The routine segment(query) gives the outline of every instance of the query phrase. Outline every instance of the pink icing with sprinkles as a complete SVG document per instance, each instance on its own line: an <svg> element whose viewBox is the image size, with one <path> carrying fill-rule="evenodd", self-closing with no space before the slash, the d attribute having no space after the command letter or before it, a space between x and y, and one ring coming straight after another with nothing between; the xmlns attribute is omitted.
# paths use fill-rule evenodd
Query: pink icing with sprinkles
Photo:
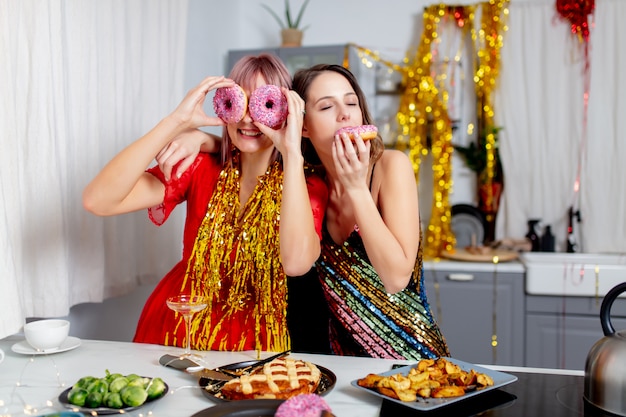
<svg viewBox="0 0 626 417"><path fill-rule="evenodd" d="M248 110L253 121L258 122L275 129L281 126L287 118L288 110L288 104L286 98L278 86L268 84L258 88L252 93L250 97Z"/></svg>
<svg viewBox="0 0 626 417"><path fill-rule="evenodd" d="M223 87L216 90L213 100L213 104L216 115L226 123L237 123L244 117L247 105L247 98L245 92L240 86L237 85L232 87Z"/></svg>
<svg viewBox="0 0 626 417"><path fill-rule="evenodd" d="M275 417L320 417L322 411L332 412L331 408L322 397L317 394L300 394L287 400L279 406L275 414Z"/></svg>
<svg viewBox="0 0 626 417"><path fill-rule="evenodd" d="M378 131L377 127L373 125L363 125L359 126L350 126L341 128L335 132L336 135L340 135L346 133L353 138L355 134L362 137L365 135L374 133L375 135Z"/></svg>

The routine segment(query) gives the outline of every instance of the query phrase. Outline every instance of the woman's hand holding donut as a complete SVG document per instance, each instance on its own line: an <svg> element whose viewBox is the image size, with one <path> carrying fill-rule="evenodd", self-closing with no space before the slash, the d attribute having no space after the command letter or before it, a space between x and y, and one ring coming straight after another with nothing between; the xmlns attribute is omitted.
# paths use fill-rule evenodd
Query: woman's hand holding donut
<svg viewBox="0 0 626 417"><path fill-rule="evenodd" d="M370 147L371 145L369 141L365 142L358 136L353 142L348 134L344 133L335 137L332 148L332 154L335 167L339 179L347 191L354 189L367 188L367 176L369 168Z"/></svg>
<svg viewBox="0 0 626 417"><path fill-rule="evenodd" d="M219 139L197 128L205 126L223 126L224 122L218 117L207 116L203 108L206 97L209 91L222 87L230 87L235 85L234 81L223 76L209 76L188 92L186 96L172 114L182 125L184 130L175 137L164 147L158 153L155 158L168 182L173 174L179 177L193 162L204 145L209 151L219 149ZM173 173L173 169L180 161L181 163Z"/></svg>
<svg viewBox="0 0 626 417"><path fill-rule="evenodd" d="M187 129L193 129L204 126L223 126L224 122L220 118L213 116L207 116L204 110L204 102L209 91L222 87L230 87L235 85L234 81L223 76L209 76L194 88L190 90L182 101L174 111L171 116L175 117Z"/></svg>
<svg viewBox="0 0 626 417"><path fill-rule="evenodd" d="M301 139L305 104L301 97L295 91L282 88L283 93L287 99L288 105L288 113L286 122L280 129L276 130L254 121L254 123L264 135L271 139L277 149L285 158L292 154L302 155L301 150Z"/></svg>

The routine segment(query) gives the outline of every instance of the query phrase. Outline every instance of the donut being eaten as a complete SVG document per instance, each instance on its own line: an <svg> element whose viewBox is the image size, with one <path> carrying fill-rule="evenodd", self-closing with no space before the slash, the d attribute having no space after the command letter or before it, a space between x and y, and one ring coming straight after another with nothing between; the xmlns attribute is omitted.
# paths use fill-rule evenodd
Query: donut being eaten
<svg viewBox="0 0 626 417"><path fill-rule="evenodd" d="M377 127L373 125L363 125L359 126L350 126L341 128L334 133L340 136L344 133L348 134L348 135L352 141L356 140L356 136L360 136L363 141L374 139L377 135L378 131Z"/></svg>

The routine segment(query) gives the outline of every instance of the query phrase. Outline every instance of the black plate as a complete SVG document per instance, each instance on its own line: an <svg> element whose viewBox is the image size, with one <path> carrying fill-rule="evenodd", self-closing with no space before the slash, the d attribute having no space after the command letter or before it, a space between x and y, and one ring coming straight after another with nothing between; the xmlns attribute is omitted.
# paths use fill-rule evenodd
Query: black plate
<svg viewBox="0 0 626 417"><path fill-rule="evenodd" d="M230 400L223 398L220 395L223 382L217 381L207 378L201 377L199 380L199 384L202 389L202 393L208 398L220 402L230 402ZM325 395L332 390L337 380L336 375L328 369L319 365L315 364L320 371L321 375L320 383L316 391L317 395ZM259 361L256 360L240 362L222 366L219 368L230 370L235 370L253 365ZM269 401L261 399L257 401ZM244 400L234 401L235 402L239 402Z"/></svg>
<svg viewBox="0 0 626 417"><path fill-rule="evenodd" d="M164 393L160 396L152 399L148 399L144 404L134 407L127 407L119 409L104 407L90 408L86 407L82 407L72 404L68 400L68 394L72 387L70 387L65 390L59 395L58 399L61 404L72 411L79 411L86 414L95 416L96 415L103 415L124 414L142 407L165 396L169 390L169 386L164 381L165 387Z"/></svg>
<svg viewBox="0 0 626 417"><path fill-rule="evenodd" d="M451 227L455 235L457 248L464 248L472 245L472 235L476 238L475 245L481 246L484 240L486 227L486 221L483 213L476 207L465 204L458 204L451 207L451 212L452 216L451 221Z"/></svg>
<svg viewBox="0 0 626 417"><path fill-rule="evenodd" d="M264 400L244 400L229 402L224 402L198 412L192 415L192 417L273 417L277 409L284 400L276 400L266 399Z"/></svg>

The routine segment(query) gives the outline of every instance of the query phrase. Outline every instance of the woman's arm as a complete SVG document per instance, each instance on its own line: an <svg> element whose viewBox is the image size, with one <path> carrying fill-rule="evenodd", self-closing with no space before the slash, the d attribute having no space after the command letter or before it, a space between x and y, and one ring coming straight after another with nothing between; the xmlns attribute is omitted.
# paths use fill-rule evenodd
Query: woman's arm
<svg viewBox="0 0 626 417"><path fill-rule="evenodd" d="M375 171L375 182L380 184L377 188L378 197L377 201L380 212L378 216L370 216L374 221L359 221L359 213L357 209L357 220L368 256L386 288L391 293L399 292L408 285L414 269L420 242L420 222L417 186L413 169L409 159L405 154L399 151L386 150L377 164Z"/></svg>
<svg viewBox="0 0 626 417"><path fill-rule="evenodd" d="M342 141L336 141L333 153L339 178L351 203L362 240L371 263L389 293L399 292L406 287L412 274L419 247L419 214L416 182L412 166L407 156L399 151L386 150L374 167L373 190L369 190L369 183L364 175L369 164L369 147L360 140L352 146L348 139L342 137ZM371 194L377 195L376 202ZM354 152L358 149L359 156Z"/></svg>
<svg viewBox="0 0 626 417"><path fill-rule="evenodd" d="M266 136L270 137L282 156L284 176L280 222L280 245L281 261L286 274L292 276L300 276L308 272L320 254L320 237L316 230L311 203L304 171L304 158L301 152L301 139L303 119L304 102L296 92L282 88L288 100L289 112L285 126L279 130L274 130L258 123L254 123ZM321 197L316 200L323 200L325 205L325 199Z"/></svg>
<svg viewBox="0 0 626 417"><path fill-rule="evenodd" d="M212 89L233 85L233 81L221 77L208 77L189 92L173 113L163 119L150 131L116 155L87 186L83 193L83 205L90 212L103 216L121 214L154 206L162 202L164 197L164 185L157 179L145 171L157 154L174 138L183 132L203 126L211 126L224 124L219 118L206 116L203 106L206 95Z"/></svg>

